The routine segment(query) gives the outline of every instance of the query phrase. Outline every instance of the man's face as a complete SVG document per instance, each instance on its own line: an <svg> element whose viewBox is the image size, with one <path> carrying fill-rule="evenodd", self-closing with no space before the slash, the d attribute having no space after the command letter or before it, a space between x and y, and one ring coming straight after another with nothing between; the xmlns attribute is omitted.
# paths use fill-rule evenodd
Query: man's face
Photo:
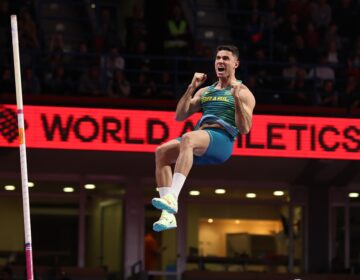
<svg viewBox="0 0 360 280"><path fill-rule="evenodd" d="M235 69L239 66L239 62L237 57L231 52L226 50L220 50L219 52L218 50L215 60L215 68L216 74L218 78L222 78L229 77L235 73Z"/></svg>

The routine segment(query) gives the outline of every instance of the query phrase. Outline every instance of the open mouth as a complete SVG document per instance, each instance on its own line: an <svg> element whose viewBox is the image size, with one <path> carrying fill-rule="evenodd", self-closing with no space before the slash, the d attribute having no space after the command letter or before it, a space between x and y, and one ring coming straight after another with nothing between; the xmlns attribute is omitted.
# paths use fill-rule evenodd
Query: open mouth
<svg viewBox="0 0 360 280"><path fill-rule="evenodd" d="M219 67L217 69L219 74L220 73L224 73L225 72L225 68L223 67Z"/></svg>

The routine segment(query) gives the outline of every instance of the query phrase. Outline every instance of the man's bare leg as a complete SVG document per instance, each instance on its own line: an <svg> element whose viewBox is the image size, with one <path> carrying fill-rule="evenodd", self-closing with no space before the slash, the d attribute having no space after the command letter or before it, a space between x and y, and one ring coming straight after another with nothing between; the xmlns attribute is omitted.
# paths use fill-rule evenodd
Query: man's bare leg
<svg viewBox="0 0 360 280"><path fill-rule="evenodd" d="M172 181L172 173L171 164L175 163L180 151L180 143L178 140L174 139L158 147L155 152L156 169L155 173L156 177L156 182L159 192L160 197L162 197L168 193L170 189Z"/></svg>
<svg viewBox="0 0 360 280"><path fill-rule="evenodd" d="M177 213L177 203L178 197L183 186L187 176L192 168L193 162L193 158L194 154L198 156L203 155L206 151L208 147L210 142L210 138L209 134L205 131L201 130L190 132L183 135L181 141L180 146L180 150L178 158L177 158L173 177L170 190L168 190L170 194L165 196L160 199L153 199L152 203L156 208L168 211L170 213Z"/></svg>
<svg viewBox="0 0 360 280"><path fill-rule="evenodd" d="M186 179L193 165L193 160L194 154L198 156L203 155L206 151L209 145L210 141L210 136L206 131L202 130L198 130L183 135L182 140L180 144L180 152L175 165L174 174L171 187L172 189L171 191L174 195L177 200Z"/></svg>
<svg viewBox="0 0 360 280"><path fill-rule="evenodd" d="M155 153L156 169L156 181L160 197L161 199L165 196L170 192L170 188L172 180L172 175L171 164L175 163L180 151L180 142L175 139L163 144L157 148ZM158 221L153 224L153 231L161 231L171 229L177 227L176 219L174 215L163 210L160 217Z"/></svg>
<svg viewBox="0 0 360 280"><path fill-rule="evenodd" d="M203 155L206 151L209 145L210 141L210 136L206 131L202 130L197 130L199 131L194 131L183 135L180 145L180 152L175 165L174 173L179 173L187 177L192 167L193 163L193 158L194 154L198 156Z"/></svg>
<svg viewBox="0 0 360 280"><path fill-rule="evenodd" d="M155 155L156 169L155 171L157 187L160 188L166 187L170 187L172 182L172 175L171 164L175 163L179 155L180 151L180 142L175 139L159 146L156 150Z"/></svg>

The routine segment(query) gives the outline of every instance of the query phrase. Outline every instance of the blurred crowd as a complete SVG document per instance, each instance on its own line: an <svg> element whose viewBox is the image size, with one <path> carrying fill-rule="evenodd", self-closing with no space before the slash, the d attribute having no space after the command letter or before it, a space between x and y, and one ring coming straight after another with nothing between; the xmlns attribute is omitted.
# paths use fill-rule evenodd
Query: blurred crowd
<svg viewBox="0 0 360 280"><path fill-rule="evenodd" d="M9 15L14 12L18 15L19 37L21 53L23 93L37 95L42 94L164 99L177 99L195 71L213 72L214 50L203 42L197 41L190 23L197 24L189 20L190 14L184 11L181 1L164 1L159 14L155 14L147 5L134 4L129 14L120 21L116 11L108 7L98 7L94 14L88 13L89 26L87 39L75 45L69 45L65 32L55 29L50 36L46 36L34 0L0 0L0 41L1 61L0 93L14 92ZM233 40L240 49L241 66L238 75L254 93L259 103L307 105L312 106L343 107L350 109L360 107L360 0L255 0L243 1L229 0L221 1L217 0L218 13L226 13Z"/></svg>
<svg viewBox="0 0 360 280"><path fill-rule="evenodd" d="M359 106L360 50L360 1L354 0L277 0L259 1L255 0L242 2L230 1L218 1L230 11L229 17L232 22L234 38L241 38L237 43L242 46L242 56L259 63L249 69L249 85L258 91L263 92L262 97L266 100L266 94L273 91L286 92L282 97L282 102L287 104L316 105L333 107L340 106L351 108ZM287 62L287 65L272 63L266 65L266 61L277 62ZM246 14L241 12L250 11Z"/></svg>

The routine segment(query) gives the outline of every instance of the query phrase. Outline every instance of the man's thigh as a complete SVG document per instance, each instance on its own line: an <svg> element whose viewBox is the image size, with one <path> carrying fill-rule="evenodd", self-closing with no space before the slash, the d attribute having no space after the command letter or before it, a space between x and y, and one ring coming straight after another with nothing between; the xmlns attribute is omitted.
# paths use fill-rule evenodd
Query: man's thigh
<svg viewBox="0 0 360 280"><path fill-rule="evenodd" d="M189 132L183 135L183 137L189 137L192 147L193 147L194 155L199 156L203 155L206 151L210 143L210 138L209 133L203 130L197 130L195 131Z"/></svg>
<svg viewBox="0 0 360 280"><path fill-rule="evenodd" d="M173 139L169 141L160 145L162 159L165 160L170 163L175 163L180 151L180 140L178 139Z"/></svg>
<svg viewBox="0 0 360 280"><path fill-rule="evenodd" d="M210 141L207 149L203 155L194 157L194 163L203 165L204 164L220 164L224 162L231 156L233 149L234 144L234 140L228 133L223 130L214 128L210 128L205 130L209 133Z"/></svg>

